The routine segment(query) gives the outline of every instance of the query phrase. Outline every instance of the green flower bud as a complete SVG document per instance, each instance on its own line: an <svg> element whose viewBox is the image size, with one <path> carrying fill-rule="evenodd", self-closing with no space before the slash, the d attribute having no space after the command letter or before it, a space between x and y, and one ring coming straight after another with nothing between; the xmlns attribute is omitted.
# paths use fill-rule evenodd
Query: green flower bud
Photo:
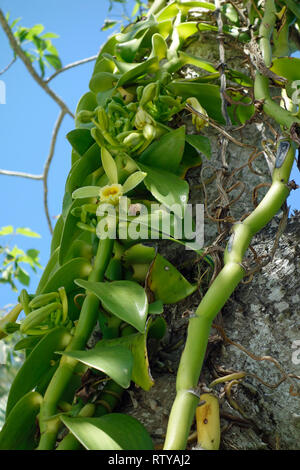
<svg viewBox="0 0 300 470"><path fill-rule="evenodd" d="M83 110L76 115L76 119L80 122L84 124L89 123L90 123L95 116L95 112L91 111Z"/></svg>
<svg viewBox="0 0 300 470"><path fill-rule="evenodd" d="M143 108L139 107L135 117L135 121L134 124L137 129L143 129L146 124L154 124L154 122L152 118Z"/></svg>
<svg viewBox="0 0 300 470"><path fill-rule="evenodd" d="M127 146L132 148L135 147L144 141L143 135L137 132L132 132L123 140L123 144L124 144Z"/></svg>
<svg viewBox="0 0 300 470"><path fill-rule="evenodd" d="M157 91L158 84L156 82L152 82L145 86L143 91L142 96L140 100L140 106L145 106L148 102L153 100L155 98Z"/></svg>
<svg viewBox="0 0 300 470"><path fill-rule="evenodd" d="M146 140L149 141L153 140L156 136L156 130L154 126L150 124L146 124L143 129L143 134Z"/></svg>
<svg viewBox="0 0 300 470"><path fill-rule="evenodd" d="M208 116L208 115L206 111L195 97L191 97L186 100L187 103L194 109L200 113L208 118ZM192 117L192 122L198 131L202 129L204 127L209 125L208 123L208 119L207 120L197 115L193 114Z"/></svg>

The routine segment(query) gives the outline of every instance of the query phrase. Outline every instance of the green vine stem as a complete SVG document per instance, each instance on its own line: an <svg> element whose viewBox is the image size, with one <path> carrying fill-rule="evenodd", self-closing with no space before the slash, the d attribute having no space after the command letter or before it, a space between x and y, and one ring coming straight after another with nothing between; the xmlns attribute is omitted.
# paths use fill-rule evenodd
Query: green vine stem
<svg viewBox="0 0 300 470"><path fill-rule="evenodd" d="M52 419L49 419L57 413L57 405L74 372L77 362L75 359L63 355L59 366L50 383L45 394L40 413L40 425L41 437L38 450L49 450L54 448L57 434L60 426L59 416ZM70 343L65 351L71 351L83 349L94 328L98 314L99 300L93 293L88 293L84 301L74 335ZM99 242L93 269L89 277L89 281L102 281L113 250L114 240L107 238Z"/></svg>
<svg viewBox="0 0 300 470"><path fill-rule="evenodd" d="M272 100L269 89L269 79L263 75L256 71L256 75L254 85L254 94L256 100L262 102L263 107L262 108L265 113L269 116L273 118L277 123L289 129L295 123L300 124L300 119L296 117L290 112L283 108L278 104Z"/></svg>
<svg viewBox="0 0 300 470"><path fill-rule="evenodd" d="M272 35L276 20L276 11L275 4L274 0L265 0L264 15L261 22L259 30L260 42L260 46L263 56L265 64L269 68L272 64L272 48L270 40Z"/></svg>
<svg viewBox="0 0 300 470"><path fill-rule="evenodd" d="M212 323L218 313L246 273L245 269L242 264L243 257L253 236L265 226L276 214L290 193L288 182L294 159L295 147L287 138L279 141L275 168L273 174L271 187L256 209L244 221L234 225L231 237L227 245L224 257L224 267L216 278L203 298L194 316L190 319L186 343L179 366L176 385L177 393L170 415L164 449L169 450L176 450L185 449L189 432L199 400L199 394L197 388Z"/></svg>

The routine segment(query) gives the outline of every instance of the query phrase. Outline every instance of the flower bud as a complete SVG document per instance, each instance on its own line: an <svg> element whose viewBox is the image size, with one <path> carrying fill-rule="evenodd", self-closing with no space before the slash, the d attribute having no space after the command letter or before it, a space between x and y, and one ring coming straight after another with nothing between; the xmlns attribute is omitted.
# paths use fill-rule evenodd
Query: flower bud
<svg viewBox="0 0 300 470"><path fill-rule="evenodd" d="M143 135L147 141L149 141L153 140L156 136L156 130L154 126L150 124L146 124L143 129Z"/></svg>
<svg viewBox="0 0 300 470"><path fill-rule="evenodd" d="M91 111L83 110L76 115L76 119L81 123L86 124L86 123L90 123L93 118L95 117L95 113Z"/></svg>
<svg viewBox="0 0 300 470"><path fill-rule="evenodd" d="M187 103L194 109L200 113L208 118L208 115L206 111L195 97L191 97L186 100ZM198 131L202 129L203 127L208 126L208 120L204 119L200 116L193 114L192 117L192 122Z"/></svg>
<svg viewBox="0 0 300 470"><path fill-rule="evenodd" d="M132 132L123 140L123 144L124 144L129 147L133 148L135 147L144 141L143 135L137 132Z"/></svg>

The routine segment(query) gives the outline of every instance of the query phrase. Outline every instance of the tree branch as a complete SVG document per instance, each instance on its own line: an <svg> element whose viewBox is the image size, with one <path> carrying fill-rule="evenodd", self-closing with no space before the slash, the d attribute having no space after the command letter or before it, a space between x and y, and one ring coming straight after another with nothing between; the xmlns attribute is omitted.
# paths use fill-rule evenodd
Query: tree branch
<svg viewBox="0 0 300 470"><path fill-rule="evenodd" d="M22 61L26 67L28 71L34 79L41 87L58 105L63 111L73 117L75 116L73 114L59 96L54 93L43 80L38 74L32 65L31 61L26 55L18 43L11 30L1 9L0 10L0 23L6 35L13 50L16 54Z"/></svg>
<svg viewBox="0 0 300 470"><path fill-rule="evenodd" d="M26 178L36 180L42 180L43 178L43 174L39 175L36 175L23 172L6 170L0 169L0 174L8 176L13 176Z"/></svg>
<svg viewBox="0 0 300 470"><path fill-rule="evenodd" d="M16 60L16 56L14 56L12 60L9 63L4 69L0 71L0 75L4 74L13 64Z"/></svg>
<svg viewBox="0 0 300 470"><path fill-rule="evenodd" d="M51 220L49 213L48 202L48 175L51 163L54 155L55 147L59 129L60 129L63 119L66 113L66 111L62 109L59 114L53 130L49 153L44 166L43 176L44 198L44 208L49 228L51 235L53 232Z"/></svg>
<svg viewBox="0 0 300 470"><path fill-rule="evenodd" d="M87 58L71 63L60 69L59 69L46 79L45 78L44 83L48 83L47 84L58 75L63 72L70 69L89 62L93 61L97 59L98 55L97 55Z"/></svg>

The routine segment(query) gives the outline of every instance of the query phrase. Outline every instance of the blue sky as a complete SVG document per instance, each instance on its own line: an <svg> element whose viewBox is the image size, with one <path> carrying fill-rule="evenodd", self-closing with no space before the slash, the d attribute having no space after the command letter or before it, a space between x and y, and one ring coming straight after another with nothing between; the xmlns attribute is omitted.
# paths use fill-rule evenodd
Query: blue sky
<svg viewBox="0 0 300 470"><path fill-rule="evenodd" d="M4 76L0 76L6 85L6 105L0 105L0 168L38 174L42 173L44 161L48 153L53 125L58 116L59 108L32 79L19 59ZM1 7L4 12L10 11L11 19L22 17L20 25L30 27L41 22L45 27L45 32L55 32L61 36L52 42L58 49L63 65L97 54L98 50L112 30L104 32L99 31L106 17L109 4L108 0L52 0L48 3L37 0L1 0ZM1 242L5 241L11 245L17 244L21 249L35 248L40 250L40 262L44 267L47 263L51 239L43 209L43 191L42 182L4 176L0 175L0 226L9 225L16 227L28 227L42 235L40 239L31 239L19 236L6 237ZM49 208L54 225L56 216L60 213L65 181L70 167L71 148L64 136L74 127L71 117L66 116L59 133L55 154L49 175ZM52 89L62 97L71 110L75 110L78 100L87 90L94 63L89 63L63 73L51 82ZM0 29L0 45L1 51L0 70L4 68L11 59L12 54L4 33ZM0 284L0 308L9 303L16 303L17 295L6 286ZM299 196L294 193L289 202L293 209L299 207ZM33 275L29 291L33 293L39 277ZM134 0L127 1L129 13L133 9ZM294 170L293 177L300 184L299 177ZM116 13L121 12L121 7Z"/></svg>

